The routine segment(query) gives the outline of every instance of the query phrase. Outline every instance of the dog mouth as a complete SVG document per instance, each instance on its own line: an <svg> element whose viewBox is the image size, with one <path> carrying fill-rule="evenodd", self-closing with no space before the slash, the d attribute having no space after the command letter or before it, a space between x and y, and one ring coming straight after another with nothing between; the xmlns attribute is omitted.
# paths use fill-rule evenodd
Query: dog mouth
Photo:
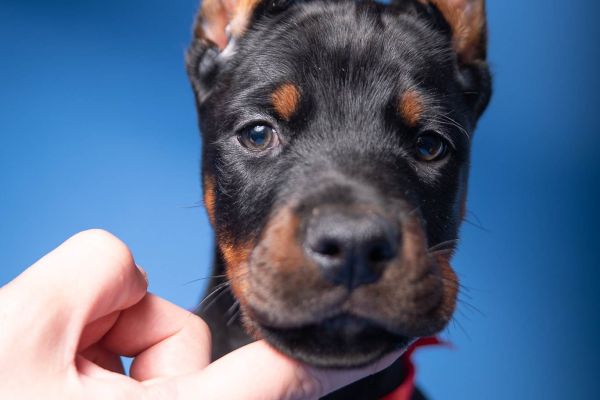
<svg viewBox="0 0 600 400"><path fill-rule="evenodd" d="M316 367L339 368L354 368L373 363L390 352L407 348L415 339L436 334L443 329L453 314L457 292L456 279L446 255L430 255L427 251L427 242L421 221L414 216L407 216L394 235L383 235L388 229L378 229L384 220L376 214L359 211L358 217L353 209L340 221L339 214L331 215L310 213L311 218L319 217L321 225L303 230L297 213L284 208L266 228L260 240L247 251L248 257L234 270L227 270L234 294L238 298L246 331L257 339L264 339L286 355ZM338 249L335 255L325 254L327 262L314 257L311 236L323 234L329 240L332 234ZM369 250L379 249L381 243L393 246L392 256L383 259L377 255L374 260ZM341 257L337 253L349 254L353 257ZM337 223L342 229L335 229Z"/></svg>
<svg viewBox="0 0 600 400"><path fill-rule="evenodd" d="M298 360L320 368L355 368L367 365L379 359L390 352L408 348L416 339L391 332L380 325L365 318L345 313L327 319L321 322L293 328L283 328L272 326L255 321L255 329L274 347Z"/></svg>
<svg viewBox="0 0 600 400"><path fill-rule="evenodd" d="M391 352L406 349L419 338L434 335L445 327L453 312L455 293L452 286L444 285L443 280L437 273L429 273L422 279L408 283L404 287L399 279L387 286L375 284L356 289L351 294L339 286L320 291L321 296L308 296L315 300L308 303L297 297L294 302L274 304L272 295L265 302L255 301L261 296L251 296L252 301L244 303L243 312L245 327L257 338L264 339L284 354L313 366L324 368L354 368L364 366L374 362ZM258 286L254 286L255 294L260 291ZM385 298L391 294L397 296L389 298ZM422 287L417 292L414 287Z"/></svg>

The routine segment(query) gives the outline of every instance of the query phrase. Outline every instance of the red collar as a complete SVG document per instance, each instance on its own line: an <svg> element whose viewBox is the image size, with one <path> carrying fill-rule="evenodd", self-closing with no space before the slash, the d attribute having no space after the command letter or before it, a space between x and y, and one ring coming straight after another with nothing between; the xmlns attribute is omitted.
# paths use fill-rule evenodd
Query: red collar
<svg viewBox="0 0 600 400"><path fill-rule="evenodd" d="M402 357L406 373L403 382L393 391L380 400L411 400L415 387L415 382L416 370L411 358L414 351L418 348L428 346L439 345L444 343L434 337L429 337L425 338L421 338L410 347L409 348Z"/></svg>

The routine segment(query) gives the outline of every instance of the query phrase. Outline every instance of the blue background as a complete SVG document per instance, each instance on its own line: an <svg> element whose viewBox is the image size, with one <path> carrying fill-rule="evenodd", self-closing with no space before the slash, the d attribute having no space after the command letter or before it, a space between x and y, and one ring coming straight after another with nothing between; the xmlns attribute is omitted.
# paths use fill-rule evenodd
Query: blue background
<svg viewBox="0 0 600 400"><path fill-rule="evenodd" d="M598 1L506 0L489 2L491 39L490 54L496 89L491 107L482 120L474 144L469 221L464 227L462 245L454 264L466 288L456 320L445 333L454 348L424 350L418 355L419 379L434 399L589 399L600 375L596 337L600 336L599 322L598 206L599 170L597 160L600 147L597 122L600 88ZM200 199L198 138L194 105L182 62L197 4L194 0L168 2L153 0L104 1L60 0L0 0L0 285L6 282L73 233L93 226L108 229L126 241L150 276L151 290L187 308L195 306L206 281L189 282L207 276L211 257L211 233Z"/></svg>

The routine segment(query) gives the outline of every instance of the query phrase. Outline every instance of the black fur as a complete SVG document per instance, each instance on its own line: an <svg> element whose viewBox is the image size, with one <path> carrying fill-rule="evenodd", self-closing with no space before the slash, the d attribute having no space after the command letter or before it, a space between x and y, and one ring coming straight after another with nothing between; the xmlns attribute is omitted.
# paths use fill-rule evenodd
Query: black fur
<svg viewBox="0 0 600 400"><path fill-rule="evenodd" d="M380 208L405 212L396 205L401 202L419 210L429 245L456 240L461 220L460 210L467 188L471 139L477 120L486 107L491 93L491 79L485 59L469 65L460 65L451 45L451 28L437 9L412 0L396 1L389 6L367 1L290 1L266 2L256 9L246 34L237 40L233 56L223 56L208 40L194 40L188 55L188 70L196 95L203 139L203 175L214 177L216 188L215 228L218 240L237 245L258 240L274 211L293 201L301 205L295 210L303 219L314 203L354 203L366 197ZM235 299L227 292L201 313L213 329L215 358L253 340L245 332L238 317L228 324L225 316ZM266 154L255 154L240 146L237 136L241 128L262 121L276 127L284 142L283 146ZM424 131L434 131L446 138L451 148L449 156L440 162L422 163L415 159L415 139ZM301 93L299 108L289 121L278 118L271 103L271 93L286 81L297 85ZM409 126L396 109L400 94L415 88L422 94L425 106L422 121L415 127ZM385 371L377 377L351 386L354 394L366 389L360 399L378 398L389 392L390 380ZM294 347L301 348L297 340L282 344L279 336L270 338L263 330L263 335L283 351L295 356ZM224 259L217 248L214 275L224 274ZM224 279L215 278L210 286L215 289ZM329 398L349 398L343 391ZM397 365L389 370L399 372Z"/></svg>

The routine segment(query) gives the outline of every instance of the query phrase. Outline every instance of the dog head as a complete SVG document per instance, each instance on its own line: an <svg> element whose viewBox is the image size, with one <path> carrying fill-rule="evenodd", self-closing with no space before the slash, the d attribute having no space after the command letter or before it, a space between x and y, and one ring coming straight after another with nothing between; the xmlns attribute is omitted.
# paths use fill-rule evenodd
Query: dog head
<svg viewBox="0 0 600 400"><path fill-rule="evenodd" d="M486 62L486 28L484 0L399 0L387 5L358 0L204 0L186 62L196 97L203 140L203 175L205 204L216 233L219 261L224 265L248 332L294 357L317 366L353 367L371 362L392 350L409 345L416 338L434 334L444 328L454 312L458 283L449 263L465 208L471 140L477 120L486 107L491 93L490 75Z"/></svg>

